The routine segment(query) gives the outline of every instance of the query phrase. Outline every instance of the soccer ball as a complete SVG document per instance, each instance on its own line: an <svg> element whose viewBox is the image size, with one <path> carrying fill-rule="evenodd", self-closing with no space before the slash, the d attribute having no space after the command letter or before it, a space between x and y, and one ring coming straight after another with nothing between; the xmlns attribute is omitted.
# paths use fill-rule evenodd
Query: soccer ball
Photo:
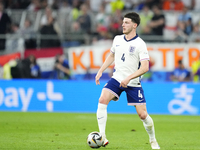
<svg viewBox="0 0 200 150"><path fill-rule="evenodd" d="M98 132L94 131L96 132L92 132L88 135L87 140L87 144L92 148L100 148L103 144L103 139L102 135Z"/></svg>

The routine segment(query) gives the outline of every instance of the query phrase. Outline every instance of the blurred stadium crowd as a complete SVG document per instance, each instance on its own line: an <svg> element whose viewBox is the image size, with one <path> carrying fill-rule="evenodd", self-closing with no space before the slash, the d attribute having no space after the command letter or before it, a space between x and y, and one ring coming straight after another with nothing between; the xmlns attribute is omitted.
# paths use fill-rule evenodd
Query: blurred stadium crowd
<svg viewBox="0 0 200 150"><path fill-rule="evenodd" d="M150 42L199 42L200 40L200 18L198 14L200 10L200 0L0 0L0 17L2 21L0 21L0 50L20 49L24 45L26 49L40 47L54 47L63 46L67 47L85 44L90 44L99 40L112 39L117 34L121 34L121 27L123 15L128 11L137 11L141 16L141 23L138 29L138 33L145 41ZM18 46L16 46L16 42L18 42Z"/></svg>
<svg viewBox="0 0 200 150"><path fill-rule="evenodd" d="M139 13L141 17L141 23L137 31L140 37L141 37L147 42L178 42L183 43L200 42L200 16L198 15L200 11L200 0L0 0L0 50L1 54L19 51L22 49L26 50L36 48L59 47L69 47L92 44L99 41L106 40L111 40L115 35L123 33L121 27L123 16L126 12L135 11ZM186 72L187 81L191 80ZM173 75L172 80L177 80Z"/></svg>

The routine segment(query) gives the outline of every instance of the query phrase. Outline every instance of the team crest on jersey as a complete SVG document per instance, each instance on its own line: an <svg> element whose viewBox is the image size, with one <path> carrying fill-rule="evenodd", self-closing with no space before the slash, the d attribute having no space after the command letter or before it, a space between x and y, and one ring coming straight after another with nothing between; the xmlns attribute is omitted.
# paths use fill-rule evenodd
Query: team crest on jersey
<svg viewBox="0 0 200 150"><path fill-rule="evenodd" d="M130 55L134 55L133 54L135 51L135 47L134 46L130 46L129 51Z"/></svg>

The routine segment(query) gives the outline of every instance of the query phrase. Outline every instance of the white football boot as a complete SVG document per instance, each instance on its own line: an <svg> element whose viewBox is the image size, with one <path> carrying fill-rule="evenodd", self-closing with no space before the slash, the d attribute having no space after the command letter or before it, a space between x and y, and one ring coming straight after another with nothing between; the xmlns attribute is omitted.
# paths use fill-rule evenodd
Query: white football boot
<svg viewBox="0 0 200 150"><path fill-rule="evenodd" d="M109 141L107 140L105 135L103 135L103 145L102 146L104 147L108 145L109 143Z"/></svg>
<svg viewBox="0 0 200 150"><path fill-rule="evenodd" d="M152 149L160 149L160 147L157 142L158 141L152 141L150 142Z"/></svg>
<svg viewBox="0 0 200 150"><path fill-rule="evenodd" d="M105 138L102 146L104 147L108 145L109 143L109 141Z"/></svg>

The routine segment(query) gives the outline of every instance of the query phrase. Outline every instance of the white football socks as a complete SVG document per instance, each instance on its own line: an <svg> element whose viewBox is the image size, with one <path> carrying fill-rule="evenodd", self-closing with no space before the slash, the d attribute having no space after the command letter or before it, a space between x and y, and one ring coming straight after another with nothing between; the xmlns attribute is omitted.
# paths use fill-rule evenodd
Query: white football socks
<svg viewBox="0 0 200 150"><path fill-rule="evenodd" d="M99 129L99 131L102 135L103 136L105 137L105 133L107 118L107 106L108 105L99 103L98 105L97 114L97 118Z"/></svg>
<svg viewBox="0 0 200 150"><path fill-rule="evenodd" d="M156 141L155 135L154 124L152 119L148 114L146 118L147 119L142 120L143 122L143 124L149 136L150 142L152 141Z"/></svg>

